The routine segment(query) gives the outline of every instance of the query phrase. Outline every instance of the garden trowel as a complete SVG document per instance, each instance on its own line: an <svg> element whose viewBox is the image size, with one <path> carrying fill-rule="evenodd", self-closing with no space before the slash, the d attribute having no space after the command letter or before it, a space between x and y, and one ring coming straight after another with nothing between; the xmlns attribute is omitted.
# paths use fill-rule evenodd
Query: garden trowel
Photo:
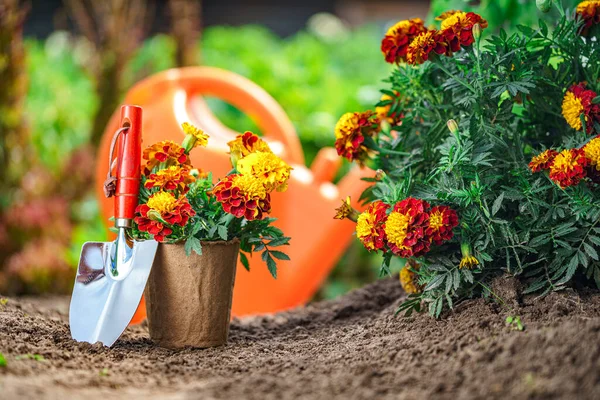
<svg viewBox="0 0 600 400"><path fill-rule="evenodd" d="M121 109L120 127L113 136L109 160L109 170L105 186L106 197L115 197L114 210L115 227L118 231L117 239L112 242L87 242L83 245L70 306L70 328L73 339L91 343L101 342L107 346L111 346L127 327L134 314L142 296L153 262L158 244L155 240L139 241L131 241L128 237L126 230L131 228L138 199L140 180L142 109L136 106L125 105ZM112 158L116 150L116 158Z"/></svg>

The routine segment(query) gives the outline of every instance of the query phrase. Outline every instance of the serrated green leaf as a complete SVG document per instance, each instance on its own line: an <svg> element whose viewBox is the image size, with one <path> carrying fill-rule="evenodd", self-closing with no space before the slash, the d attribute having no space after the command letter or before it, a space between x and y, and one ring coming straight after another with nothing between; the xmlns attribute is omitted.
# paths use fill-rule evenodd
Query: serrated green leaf
<svg viewBox="0 0 600 400"><path fill-rule="evenodd" d="M274 279L277 279L277 266L275 260L268 254L266 261L268 269Z"/></svg>
<svg viewBox="0 0 600 400"><path fill-rule="evenodd" d="M217 232L219 236L222 240L227 241L228 237L228 231L226 226L222 225L218 225Z"/></svg>
<svg viewBox="0 0 600 400"><path fill-rule="evenodd" d="M270 250L271 255L280 260L290 261L290 257L285 253L280 251L274 250Z"/></svg>
<svg viewBox="0 0 600 400"><path fill-rule="evenodd" d="M240 257L240 260L242 264L247 271L250 271L249 261L248 258L245 253L241 252L239 253Z"/></svg>

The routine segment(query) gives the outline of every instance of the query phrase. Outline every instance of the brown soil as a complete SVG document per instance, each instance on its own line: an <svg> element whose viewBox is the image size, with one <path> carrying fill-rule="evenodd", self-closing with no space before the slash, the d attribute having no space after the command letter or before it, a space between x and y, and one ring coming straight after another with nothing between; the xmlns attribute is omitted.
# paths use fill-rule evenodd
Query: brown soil
<svg viewBox="0 0 600 400"><path fill-rule="evenodd" d="M403 294L396 280L387 279L365 287L335 301L323 302L277 315L236 320L232 324L229 345L220 348L173 351L155 347L149 339L146 326L130 328L112 349L75 342L70 339L66 310L67 301L11 299L0 310L0 350L6 357L9 366L0 369L0 398L72 399L147 398L253 398L260 399L357 398L434 398L447 399L486 398L591 399L600 397L600 293L557 292L542 299L512 297L510 282L493 286L500 292L504 289L513 314L520 316L526 330L518 331L506 326L505 319L509 312L495 304L481 299L463 303L439 321L422 314L406 318L393 316ZM25 354L40 354L44 360L19 357Z"/></svg>

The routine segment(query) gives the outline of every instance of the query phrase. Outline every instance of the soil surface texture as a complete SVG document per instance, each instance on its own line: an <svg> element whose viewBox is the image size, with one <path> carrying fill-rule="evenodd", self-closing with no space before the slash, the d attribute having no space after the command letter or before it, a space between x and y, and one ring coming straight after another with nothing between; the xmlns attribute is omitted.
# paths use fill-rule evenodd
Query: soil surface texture
<svg viewBox="0 0 600 400"><path fill-rule="evenodd" d="M68 325L68 298L10 299L0 307L0 350L8 364L0 369L0 399L109 399L113 398L210 399L418 399L425 398L448 399L600 399L600 293L567 291L540 298L519 296L518 286L510 282L496 282L494 288L506 298L505 306L481 299L462 302L438 321L421 313L407 318L393 315L404 295L396 278L379 281L333 301L326 301L271 316L245 318L233 320L228 345L221 348L172 350L158 348L151 342L145 325L129 328L112 348L75 342L70 337ZM524 330L505 324L508 315L520 316Z"/></svg>

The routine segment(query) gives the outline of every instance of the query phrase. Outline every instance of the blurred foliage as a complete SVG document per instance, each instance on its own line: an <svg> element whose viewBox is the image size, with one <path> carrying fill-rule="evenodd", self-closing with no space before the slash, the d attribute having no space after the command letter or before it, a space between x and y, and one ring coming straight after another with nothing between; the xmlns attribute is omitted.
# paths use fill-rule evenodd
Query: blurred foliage
<svg viewBox="0 0 600 400"><path fill-rule="evenodd" d="M542 17L543 13L537 8L535 0L478 0L474 1L466 0L432 0L430 8L430 12L427 21L429 23L433 23L435 17L448 10L475 11L488 21L487 33L498 33L501 28L509 32L515 31L518 25L525 25L531 27L537 27L539 19ZM564 7L572 11L581 0L561 0ZM554 7L551 12L553 17L558 17L558 11Z"/></svg>

